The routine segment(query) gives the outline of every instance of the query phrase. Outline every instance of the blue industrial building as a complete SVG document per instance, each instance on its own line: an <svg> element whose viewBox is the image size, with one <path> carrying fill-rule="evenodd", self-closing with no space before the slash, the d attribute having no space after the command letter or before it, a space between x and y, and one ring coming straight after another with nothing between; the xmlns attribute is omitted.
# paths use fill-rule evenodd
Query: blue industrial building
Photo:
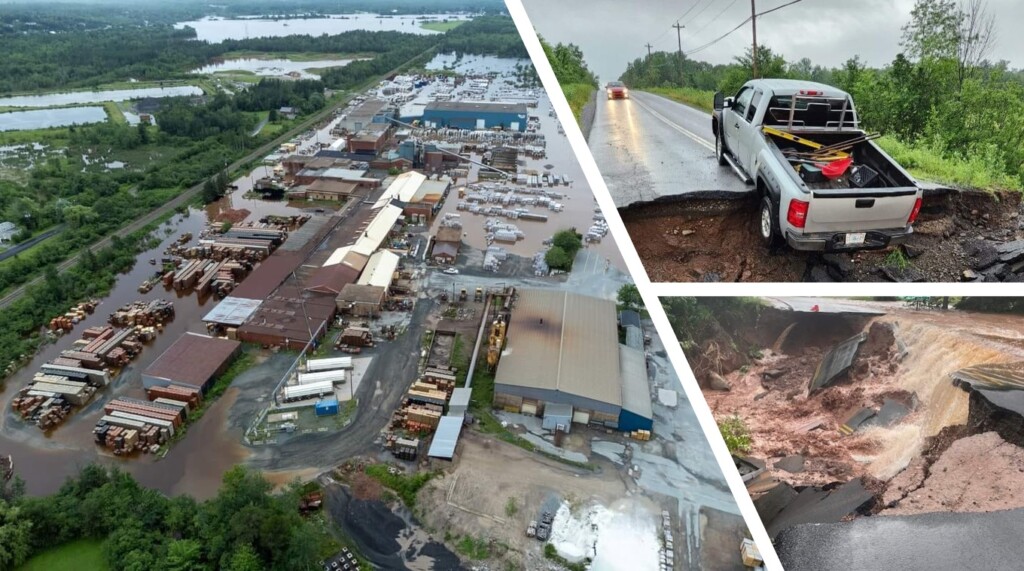
<svg viewBox="0 0 1024 571"><path fill-rule="evenodd" d="M427 104L422 117L423 123L429 127L445 127L470 130L477 130L497 128L515 131L524 132L527 126L528 114L527 106L521 103L517 104L485 102L462 102L436 101Z"/></svg>

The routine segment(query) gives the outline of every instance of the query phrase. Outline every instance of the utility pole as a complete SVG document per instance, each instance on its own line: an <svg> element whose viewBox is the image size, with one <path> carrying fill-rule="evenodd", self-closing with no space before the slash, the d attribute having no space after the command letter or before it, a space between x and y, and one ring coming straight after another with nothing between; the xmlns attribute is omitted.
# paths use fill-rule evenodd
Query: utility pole
<svg viewBox="0 0 1024 571"><path fill-rule="evenodd" d="M653 46L649 43L645 44L645 46L648 50L648 57L652 56L651 55L651 50Z"/></svg>
<svg viewBox="0 0 1024 571"><path fill-rule="evenodd" d="M683 75L682 68L683 56L681 46L681 31L684 27L677 22L671 26L676 29L677 33L678 51L678 60L679 74L680 84L682 87L683 81Z"/></svg>
<svg viewBox="0 0 1024 571"><path fill-rule="evenodd" d="M758 61L757 31L756 26L756 19L757 15L756 8L756 0L751 0L751 19L753 36L752 67L753 78L755 79L759 78Z"/></svg>

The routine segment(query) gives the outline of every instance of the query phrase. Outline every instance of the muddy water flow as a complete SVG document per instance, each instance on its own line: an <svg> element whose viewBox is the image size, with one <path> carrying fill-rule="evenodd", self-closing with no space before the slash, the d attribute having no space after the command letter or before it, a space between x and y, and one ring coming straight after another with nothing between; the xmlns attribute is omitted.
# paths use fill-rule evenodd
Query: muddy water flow
<svg viewBox="0 0 1024 571"><path fill-rule="evenodd" d="M885 479L894 476L922 451L926 438L937 435L944 427L966 423L968 412L968 393L952 385L948 374L965 367L985 363L1000 363L1024 360L1024 320L1019 317L962 313L930 314L897 312L882 319L899 323L899 337L906 345L908 352L897 373L895 387L916 393L920 401L919 410L904 422L888 428L871 428L866 434L880 443L880 452L869 460L869 470L874 476Z"/></svg>

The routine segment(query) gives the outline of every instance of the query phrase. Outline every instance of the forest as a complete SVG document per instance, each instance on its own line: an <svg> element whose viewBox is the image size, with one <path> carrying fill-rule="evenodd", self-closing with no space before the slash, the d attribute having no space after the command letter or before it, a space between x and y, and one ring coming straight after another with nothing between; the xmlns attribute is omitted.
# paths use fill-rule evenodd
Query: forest
<svg viewBox="0 0 1024 571"><path fill-rule="evenodd" d="M327 549L338 550L339 545L326 529L299 515L300 488L293 484L280 494L259 474L237 466L225 474L218 495L202 503L187 495L169 497L140 485L129 474L97 465L89 465L51 496L29 497L22 495L18 483L0 487L0 569L14 569L36 553L77 540L99 543L103 561L114 571L258 571L268 569L291 571L313 570Z"/></svg>
<svg viewBox="0 0 1024 571"><path fill-rule="evenodd" d="M790 62L767 46L759 46L758 61L762 77L806 79L837 86L852 95L865 129L887 135L880 143L905 166L922 170L944 182L991 189L1024 189L1024 95L1024 72L1010 69L1006 61L993 62L987 59L997 39L993 33L993 15L987 12L985 1L962 5L954 0L917 0L910 21L903 26L902 51L884 68L869 68L855 54L837 69L816 65L808 58ZM621 78L627 85L668 95L705 108L709 107L713 90L733 95L751 76L751 49L728 65L713 65L683 57L681 63L676 53L659 52L630 63Z"/></svg>

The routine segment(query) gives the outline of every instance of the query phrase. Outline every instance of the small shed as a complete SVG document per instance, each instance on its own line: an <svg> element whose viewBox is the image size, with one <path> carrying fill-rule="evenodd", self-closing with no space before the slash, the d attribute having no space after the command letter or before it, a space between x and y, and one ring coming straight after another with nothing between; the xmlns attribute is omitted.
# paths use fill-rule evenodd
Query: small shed
<svg viewBox="0 0 1024 571"><path fill-rule="evenodd" d="M449 407L448 412L448 416L457 416L467 414L472 389L462 387L454 389L448 404Z"/></svg>
<svg viewBox="0 0 1024 571"><path fill-rule="evenodd" d="M315 407L315 412L316 416L326 416L337 415L339 411L339 401L335 398L329 398L327 399L322 399L316 402Z"/></svg>
<svg viewBox="0 0 1024 571"><path fill-rule="evenodd" d="M441 417L427 455L432 458L438 458L450 460L454 457L456 447L462 428L464 421L464 415L457 416L447 416Z"/></svg>
<svg viewBox="0 0 1024 571"><path fill-rule="evenodd" d="M545 406L542 424L542 428L549 430L559 430L566 433L570 432L570 428L573 416L573 407L568 404L549 403Z"/></svg>

